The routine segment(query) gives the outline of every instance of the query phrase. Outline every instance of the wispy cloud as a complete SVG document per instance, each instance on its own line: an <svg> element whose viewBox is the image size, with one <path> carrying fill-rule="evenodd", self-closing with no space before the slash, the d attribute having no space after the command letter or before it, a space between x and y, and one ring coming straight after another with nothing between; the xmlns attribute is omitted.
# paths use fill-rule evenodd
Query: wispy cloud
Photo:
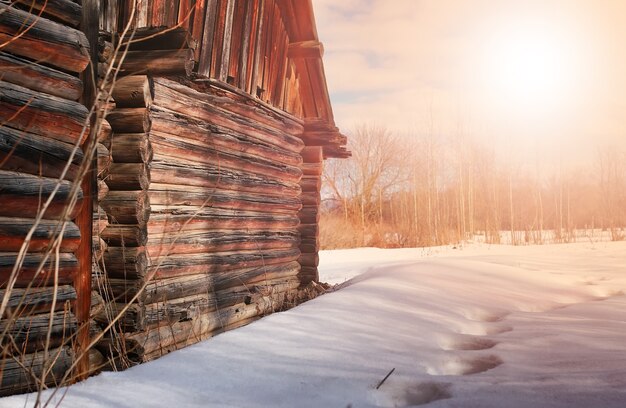
<svg viewBox="0 0 626 408"><path fill-rule="evenodd" d="M481 132L500 135L503 141L528 139L562 141L568 137L579 142L587 149L594 143L619 143L626 138L626 48L621 43L626 36L626 3L620 0L554 0L550 1L476 0L318 0L314 2L320 36L325 45L325 59L326 71L338 125L345 129L364 121L375 121L399 130L415 128L423 118L433 115L442 131L456 129L459 120L469 123ZM485 78L484 66L490 64L497 66L499 55L489 55L488 44L515 24L532 32L535 23L544 24L564 38L563 47L571 47L567 51L579 56L575 83L563 98L562 104L554 109L528 114L512 105L503 110L509 101L503 96L489 91L489 77Z"/></svg>

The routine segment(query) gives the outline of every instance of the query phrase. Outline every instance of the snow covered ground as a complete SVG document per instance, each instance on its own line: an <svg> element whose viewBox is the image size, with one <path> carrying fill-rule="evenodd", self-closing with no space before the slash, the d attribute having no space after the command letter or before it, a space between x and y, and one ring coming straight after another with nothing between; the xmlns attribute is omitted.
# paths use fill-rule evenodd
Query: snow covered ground
<svg viewBox="0 0 626 408"><path fill-rule="evenodd" d="M626 408L626 241L526 247L474 245L457 249L448 248L391 250L365 249L323 252L321 268L322 280L342 284L341 289L286 312L273 315L244 327L121 373L105 373L70 388L60 406L64 407L404 407L426 404L430 407L604 407ZM33 401L33 395L0 399L0 407L21 407ZM378 390L376 386L390 370L395 369Z"/></svg>

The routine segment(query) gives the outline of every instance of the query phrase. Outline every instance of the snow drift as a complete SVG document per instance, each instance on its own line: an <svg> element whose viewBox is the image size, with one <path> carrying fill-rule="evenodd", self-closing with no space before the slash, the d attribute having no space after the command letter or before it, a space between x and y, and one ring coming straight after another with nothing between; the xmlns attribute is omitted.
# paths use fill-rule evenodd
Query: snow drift
<svg viewBox="0 0 626 408"><path fill-rule="evenodd" d="M519 247L475 245L458 249L448 248L389 250L367 249L323 252L321 268L322 280L340 284L340 289L287 312L275 314L241 329L232 331L121 373L105 373L57 393L51 402L66 407L392 407L425 406L439 407L626 407L626 242ZM15 407L33 404L34 395L0 398L0 407ZM381 380L392 370L390 377L376 389Z"/></svg>

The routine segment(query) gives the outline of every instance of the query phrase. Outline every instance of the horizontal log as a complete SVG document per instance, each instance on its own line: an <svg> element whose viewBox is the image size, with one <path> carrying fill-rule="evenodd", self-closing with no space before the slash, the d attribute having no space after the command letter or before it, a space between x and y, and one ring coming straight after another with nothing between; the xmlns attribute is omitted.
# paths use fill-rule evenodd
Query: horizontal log
<svg viewBox="0 0 626 408"><path fill-rule="evenodd" d="M302 266L301 271L302 272L298 275L303 286L311 282L319 282L319 275L318 268L315 266Z"/></svg>
<svg viewBox="0 0 626 408"><path fill-rule="evenodd" d="M304 163L300 166L301 168L304 176L314 176L319 177L322 175L323 171L323 165L320 163Z"/></svg>
<svg viewBox="0 0 626 408"><path fill-rule="evenodd" d="M306 58L321 59L324 53L324 49L323 44L318 41L312 40L307 41L303 41L290 43L288 49L288 58Z"/></svg>
<svg viewBox="0 0 626 408"><path fill-rule="evenodd" d="M108 62L98 62L97 65L97 77L99 78L98 85L98 86L102 86L103 82L103 77L104 79L106 75L107 77L107 73L111 67L111 64Z"/></svg>
<svg viewBox="0 0 626 408"><path fill-rule="evenodd" d="M92 246L93 256L98 263L102 258L107 250L108 246L105 241L100 238L99 234L92 236Z"/></svg>
<svg viewBox="0 0 626 408"><path fill-rule="evenodd" d="M189 231L182 234L175 233L167 234L150 234L146 248L150 257L157 257L171 255L190 254L245 250L263 250L295 248L299 246L300 238L298 232L262 231L230 231Z"/></svg>
<svg viewBox="0 0 626 408"><path fill-rule="evenodd" d="M301 187L303 192L320 192L322 184L321 178L317 176L303 176L299 183Z"/></svg>
<svg viewBox="0 0 626 408"><path fill-rule="evenodd" d="M72 0L13 0L12 5L31 12L41 12L46 17L74 27L78 27L81 21L82 7Z"/></svg>
<svg viewBox="0 0 626 408"><path fill-rule="evenodd" d="M304 125L305 131L311 131L316 132L314 131L325 132L335 132L339 130L334 124L329 122L327 118L306 118L304 121Z"/></svg>
<svg viewBox="0 0 626 408"><path fill-rule="evenodd" d="M208 292L218 291L243 285L264 284L271 280L296 276L300 270L300 265L295 261L249 268L238 269L230 271L177 277L149 281L138 297L138 301L146 304L165 301L169 299L181 298ZM129 302L143 287L143 280L135 280L108 278L108 283L117 302Z"/></svg>
<svg viewBox="0 0 626 408"><path fill-rule="evenodd" d="M153 106L150 113L152 124L152 130L167 135L176 135L188 143L211 147L229 149L226 151L245 153L270 159L279 163L295 166L299 166L302 162L302 157L297 153L289 150L280 145L269 143L262 132L246 133L237 132L221 126L207 124L206 122L164 111Z"/></svg>
<svg viewBox="0 0 626 408"><path fill-rule="evenodd" d="M75 180L79 172L79 166L83 156L82 150L74 145L49 138L18 130L5 126L0 126L0 160L3 170L15 171L52 178L60 178L67 167L64 177L69 180ZM67 163L71 158L71 162L68 167Z"/></svg>
<svg viewBox="0 0 626 408"><path fill-rule="evenodd" d="M97 188L98 202L100 202L108 195L109 189L106 183L102 180L98 180L97 184Z"/></svg>
<svg viewBox="0 0 626 408"><path fill-rule="evenodd" d="M302 238L315 238L319 237L319 224L301 224L298 226L298 230L300 233Z"/></svg>
<svg viewBox="0 0 626 408"><path fill-rule="evenodd" d="M141 190L137 191L111 191L104 199L101 203L102 208L106 211L110 224L141 224L147 221L150 215L150 203L148 195L146 191Z"/></svg>
<svg viewBox="0 0 626 408"><path fill-rule="evenodd" d="M301 141L296 136L301 134L304 128L301 120L273 106L253 97L237 88L223 82L212 79L206 80L193 80L186 78L176 78L176 82L168 78L159 78L158 81L174 89L220 108L222 111L248 118L260 125L270 129L278 130L284 132L290 136L290 141L300 146L298 152L302 149Z"/></svg>
<svg viewBox="0 0 626 408"><path fill-rule="evenodd" d="M97 141L106 146L109 150L111 147L111 140L113 132L112 127L106 119L101 119L99 130L97 137Z"/></svg>
<svg viewBox="0 0 626 408"><path fill-rule="evenodd" d="M117 108L142 108L149 107L152 101L152 94L150 82L146 75L133 75L119 78L116 82L112 92L113 99L115 100Z"/></svg>
<svg viewBox="0 0 626 408"><path fill-rule="evenodd" d="M154 150L155 157L164 162L169 161L181 166L186 165L194 167L198 164L211 163L217 163L220 167L272 177L291 182L298 182L302 176L302 172L299 167L286 165L275 162L271 157L261 157L209 144L190 143L183 138L154 131L150 132L150 140Z"/></svg>
<svg viewBox="0 0 626 408"><path fill-rule="evenodd" d="M71 301L76 299L76 290L70 285L62 285L57 288L55 294L55 288L51 287L47 288L29 288L25 289L19 288L13 288L9 296L7 307L8 309L5 316L13 316L18 315L23 311L27 311L30 315L30 311L41 310L44 306L49 308L53 301L56 296L57 307L63 308L66 301ZM0 299L3 299L6 294L6 289L0 289Z"/></svg>
<svg viewBox="0 0 626 408"><path fill-rule="evenodd" d="M105 211L100 207L96 208L98 209L94 209L93 218L92 216L93 224L93 234L99 236L102 232L108 225L108 220Z"/></svg>
<svg viewBox="0 0 626 408"><path fill-rule="evenodd" d="M75 332L77 328L77 321L72 313L64 311L60 311L52 313L52 321L50 313L45 313L34 315L28 315L15 318L6 318L0 320L0 333L6 333L2 340L3 345L14 343L15 350L30 352L44 349L46 345L46 337L50 331L51 347L57 347L69 344L72 336Z"/></svg>
<svg viewBox="0 0 626 408"><path fill-rule="evenodd" d="M147 241L147 231L146 226L134 225L107 225L101 233L100 236L110 247L136 247L145 245Z"/></svg>
<svg viewBox="0 0 626 408"><path fill-rule="evenodd" d="M143 330L146 328L145 316L145 308L137 304L128 305L124 303L116 303L110 302L98 310L98 312L93 315L93 319L99 326L104 327L111 323L112 319L116 317L116 327L117 327L126 332L135 332Z"/></svg>
<svg viewBox="0 0 626 408"><path fill-rule="evenodd" d="M315 164L319 164L323 163L323 149L318 146L305 146L301 152L304 163Z"/></svg>
<svg viewBox="0 0 626 408"><path fill-rule="evenodd" d="M320 212L318 206L305 206L299 211L298 215L302 224L314 224L319 223L320 219Z"/></svg>
<svg viewBox="0 0 626 408"><path fill-rule="evenodd" d="M57 140L73 144L82 144L89 133L88 111L81 103L45 94L17 85L0 80L0 123L5 123L12 128L33 133ZM2 17L0 5L0 21Z"/></svg>
<svg viewBox="0 0 626 408"><path fill-rule="evenodd" d="M299 258L298 261L303 267L307 266L312 267L317 267L319 264L319 254L317 253L302 253Z"/></svg>
<svg viewBox="0 0 626 408"><path fill-rule="evenodd" d="M345 145L347 142L347 137L339 132L319 132L307 131L302 134L302 139L307 146L316 146L339 145Z"/></svg>
<svg viewBox="0 0 626 408"><path fill-rule="evenodd" d="M187 347L196 343L202 339L207 339L230 330L234 330L243 327L260 319L264 315L255 314L255 315L234 320L230 323L212 331L204 334L202 336L198 336L194 333L193 335L186 338L177 343L168 345L169 346L157 348L150 352L142 355L142 361L151 361L171 352L177 350ZM239 307L234 309L235 310L240 311ZM278 301L273 303L278 304Z"/></svg>
<svg viewBox="0 0 626 408"><path fill-rule="evenodd" d="M149 141L146 133L119 133L114 135L111 144L112 157L114 162L119 163L146 163L152 160L153 156L152 146Z"/></svg>
<svg viewBox="0 0 626 408"><path fill-rule="evenodd" d="M4 359L2 369L0 373L0 396L6 396L18 393L36 391L40 385L40 379L45 371L49 371L49 374L45 377L44 381L47 386L54 386L59 384L61 379L70 368L74 360L74 354L69 346L58 349L51 349L46 355L43 351L32 354L26 354L15 359L9 358ZM51 367L48 365L53 362Z"/></svg>
<svg viewBox="0 0 626 408"><path fill-rule="evenodd" d="M89 63L89 43L85 35L80 31L12 7L0 3L0 43L4 44L3 50L20 56L25 57L69 71L78 73L83 71Z"/></svg>
<svg viewBox="0 0 626 408"><path fill-rule="evenodd" d="M155 260L148 269L148 276L155 279L160 279L178 276L213 273L265 265L271 265L290 262L298 259L300 252L297 248L293 249L260 251L243 251L203 254L181 255L174 255Z"/></svg>
<svg viewBox="0 0 626 408"><path fill-rule="evenodd" d="M79 78L43 65L38 64L32 61L20 58L4 52L0 52L0 70L2 73L2 80L36 91L76 101L80 98L83 88L82 82Z"/></svg>
<svg viewBox="0 0 626 408"><path fill-rule="evenodd" d="M0 170L0 212L0 216L17 216L25 218L35 218L41 207L52 194L57 184L59 184L59 188L44 215L45 219L58 219L62 217L70 197L72 184L66 181L61 181L14 172ZM83 199L82 190L79 190L77 204L71 212L67 215L67 219L73 219L79 210Z"/></svg>
<svg viewBox="0 0 626 408"><path fill-rule="evenodd" d="M22 288L32 285L33 287L50 286L54 283L55 268L56 258L53 253L43 265L43 267L40 271L40 265L45 258L44 254L32 253L26 254L16 280L15 287ZM58 271L59 285L72 284L74 274L78 274L79 266L76 258L73 254L61 253L58 258L59 267ZM0 252L0 288L5 288L17 259L17 253Z"/></svg>
<svg viewBox="0 0 626 408"><path fill-rule="evenodd" d="M34 223L34 220L21 218L5 217L0 216L0 252L19 252L26 238ZM56 221L42 220L35 229L28 246L29 251L37 252L46 250L52 244L52 240L59 236L62 226L60 221ZM81 237L78 227L72 222L68 221L65 226L61 243L59 248L61 252L73 252L77 250Z"/></svg>
<svg viewBox="0 0 626 408"><path fill-rule="evenodd" d="M175 208L165 207L151 204L152 213L147 224L150 234L157 234L183 231L240 229L255 230L286 230L295 229L299 224L299 220L296 214L271 214L239 211L210 208L179 207Z"/></svg>
<svg viewBox="0 0 626 408"><path fill-rule="evenodd" d="M317 240L316 240L307 239L302 241L299 247L300 251L303 253L315 253L319 252L320 246Z"/></svg>
<svg viewBox="0 0 626 408"><path fill-rule="evenodd" d="M302 205L313 205L317 206L321 203L321 199L320 192L318 191L315 191L311 192L303 192L300 197L301 201L302 201Z"/></svg>
<svg viewBox="0 0 626 408"><path fill-rule="evenodd" d="M248 305L241 303L218 311L201 314L194 319L187 321L183 321L149 330L145 332L123 335L129 357L135 362L144 362L170 351L169 347L174 346L192 344L210 337L213 333L222 331L238 322L244 321L254 317L269 313L279 308L280 304L273 296L266 296L256 303ZM158 351L158 354L153 353Z"/></svg>
<svg viewBox="0 0 626 408"><path fill-rule="evenodd" d="M116 102L111 96L108 90L104 90L100 95L98 101L98 105L97 107L101 117L105 119L108 114L116 109Z"/></svg>
<svg viewBox="0 0 626 408"><path fill-rule="evenodd" d="M150 129L150 123L149 110L145 108L125 108L121 109L116 109L108 114L106 118L115 133L147 133Z"/></svg>
<svg viewBox="0 0 626 408"><path fill-rule="evenodd" d="M166 162L161 161L156 153L150 168L151 182L165 184L175 184L228 190L233 192L260 193L272 196L297 197L301 191L300 186L296 183L278 180L275 178L222 168L217 164L198 164L192 167L188 166L184 167L171 164L171 159L166 157Z"/></svg>
<svg viewBox="0 0 626 408"><path fill-rule="evenodd" d="M351 157L352 153L348 151L346 147L333 145L329 146L324 146L324 159L332 158L336 158L343 159Z"/></svg>
<svg viewBox="0 0 626 408"><path fill-rule="evenodd" d="M173 324L182 321L196 319L202 314L224 309L239 304L255 304L266 295L273 293L291 291L297 289L300 285L299 278L294 277L269 280L259 285L241 286L215 292L206 292L181 298L169 299L163 302L144 304L145 327L156 327Z"/></svg>
<svg viewBox="0 0 626 408"><path fill-rule="evenodd" d="M198 92L188 87L164 78L154 78L154 98L153 105L173 111L191 118L227 128L240 133L246 134L299 154L305 144L280 122L274 121L274 126L269 126L261 121L260 109L255 109L242 103L239 109L245 109L245 112L237 113L233 111L234 107L231 100L218 97L204 93ZM226 102L228 109L222 107Z"/></svg>
<svg viewBox="0 0 626 408"><path fill-rule="evenodd" d="M103 37L99 36L98 41L98 61L105 63L110 63L114 54L115 50L113 43L104 39Z"/></svg>
<svg viewBox="0 0 626 408"><path fill-rule="evenodd" d="M192 49L157 50L128 51L125 56L119 69L120 75L137 75L141 74L160 75L191 75L194 65L194 54Z"/></svg>
<svg viewBox="0 0 626 408"><path fill-rule="evenodd" d="M146 271L150 263L149 259L143 247L136 248L130 247L113 247L109 246L103 257L107 275L114 278L134 279L138 277L146 276Z"/></svg>
<svg viewBox="0 0 626 408"><path fill-rule="evenodd" d="M210 189L200 187L166 184L151 183L149 191L151 203L156 205L173 206L191 206L219 208L246 211L255 211L259 212L292 214L300 210L301 206L300 200L296 197L268 196L262 194L230 192L226 190Z"/></svg>
<svg viewBox="0 0 626 408"><path fill-rule="evenodd" d="M107 147L99 142L96 146L96 152L97 174L98 179L105 179L108 174L109 168L112 162L111 153Z"/></svg>
<svg viewBox="0 0 626 408"><path fill-rule="evenodd" d="M101 352L96 349L97 348L92 347L89 351L89 367L87 375L92 376L96 375L102 372L105 367L108 366L108 361ZM90 334L90 338L94 338L101 333L98 332L96 333Z"/></svg>
<svg viewBox="0 0 626 408"><path fill-rule="evenodd" d="M109 167L109 173L105 181L111 191L123 191L144 190L149 187L151 176L148 166L144 163L112 163Z"/></svg>

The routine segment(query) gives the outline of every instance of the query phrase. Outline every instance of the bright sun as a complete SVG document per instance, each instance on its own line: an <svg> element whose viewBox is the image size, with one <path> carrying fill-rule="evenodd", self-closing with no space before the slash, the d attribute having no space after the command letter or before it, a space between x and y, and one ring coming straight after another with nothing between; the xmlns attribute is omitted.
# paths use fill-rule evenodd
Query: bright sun
<svg viewBox="0 0 626 408"><path fill-rule="evenodd" d="M524 108L526 110L551 110L567 100L568 94L574 87L575 70L577 65L572 50L571 43L555 33L535 28L509 28L496 36L492 36L485 49L486 54L483 60L483 72L486 83L496 101L506 104L510 107Z"/></svg>

